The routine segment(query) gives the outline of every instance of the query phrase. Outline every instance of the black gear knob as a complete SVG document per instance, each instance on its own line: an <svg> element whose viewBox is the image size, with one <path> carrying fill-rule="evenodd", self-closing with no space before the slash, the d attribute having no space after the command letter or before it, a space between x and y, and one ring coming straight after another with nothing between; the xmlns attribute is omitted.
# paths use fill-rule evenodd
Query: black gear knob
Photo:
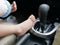
<svg viewBox="0 0 60 45"><path fill-rule="evenodd" d="M49 9L50 8L49 5L45 4L42 4L40 5L38 10L39 10L38 14L40 19L40 26L43 31L45 27L45 25L47 22L47 17Z"/></svg>

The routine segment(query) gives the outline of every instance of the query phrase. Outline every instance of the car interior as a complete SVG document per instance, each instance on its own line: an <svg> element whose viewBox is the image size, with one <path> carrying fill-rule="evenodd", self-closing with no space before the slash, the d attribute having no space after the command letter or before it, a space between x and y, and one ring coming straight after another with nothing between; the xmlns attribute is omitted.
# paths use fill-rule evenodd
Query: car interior
<svg viewBox="0 0 60 45"><path fill-rule="evenodd" d="M59 17L60 13L59 12L60 8L60 4L59 6L60 2L59 0L7 0L11 3L14 1L16 1L17 5L17 11L13 13L10 14L13 15L16 17L18 23L20 23L24 21L32 14L36 17L36 24L34 25L35 26L30 29L32 31L29 31L24 35L23 36L18 38L17 41L16 45L52 45L53 44L56 33L56 31L60 22L60 15ZM41 13L42 17L41 19L39 13ZM40 29L41 28L43 31L40 30ZM42 22L43 25L41 25ZM41 31L40 33L39 30ZM46 15L47 15L47 16L46 17Z"/></svg>

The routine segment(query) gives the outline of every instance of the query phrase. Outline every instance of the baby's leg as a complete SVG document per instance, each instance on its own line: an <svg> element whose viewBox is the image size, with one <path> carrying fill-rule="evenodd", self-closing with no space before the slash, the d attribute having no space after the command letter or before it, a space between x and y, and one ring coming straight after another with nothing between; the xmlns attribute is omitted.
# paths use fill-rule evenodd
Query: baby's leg
<svg viewBox="0 0 60 45"><path fill-rule="evenodd" d="M34 27L35 22L35 18L32 14L28 19L20 24L18 24L17 31L18 35L22 35L28 31L33 25ZM0 44L3 45L13 45L15 43L16 37L13 33L12 35L9 35L1 39L0 40Z"/></svg>
<svg viewBox="0 0 60 45"><path fill-rule="evenodd" d="M18 32L18 36L19 34L20 36L27 32L31 27L32 29L32 26L34 26L36 18L35 20L35 18L32 14L28 19L20 24L19 23L17 28L18 28L17 34Z"/></svg>
<svg viewBox="0 0 60 45"><path fill-rule="evenodd" d="M17 38L15 34L13 34L0 38L0 45L14 45L16 41L16 37ZM12 25L12 24L5 21L1 19L0 20L0 24Z"/></svg>

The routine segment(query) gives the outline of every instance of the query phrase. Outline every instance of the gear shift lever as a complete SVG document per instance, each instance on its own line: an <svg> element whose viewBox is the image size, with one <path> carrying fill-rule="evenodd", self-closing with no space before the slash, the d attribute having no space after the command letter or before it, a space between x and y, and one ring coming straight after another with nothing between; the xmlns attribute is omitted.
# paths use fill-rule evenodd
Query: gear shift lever
<svg viewBox="0 0 60 45"><path fill-rule="evenodd" d="M47 23L47 17L49 9L50 8L49 5L45 4L41 4L39 7L39 13L38 13L40 21L40 27L43 34L43 32L45 28L45 24Z"/></svg>

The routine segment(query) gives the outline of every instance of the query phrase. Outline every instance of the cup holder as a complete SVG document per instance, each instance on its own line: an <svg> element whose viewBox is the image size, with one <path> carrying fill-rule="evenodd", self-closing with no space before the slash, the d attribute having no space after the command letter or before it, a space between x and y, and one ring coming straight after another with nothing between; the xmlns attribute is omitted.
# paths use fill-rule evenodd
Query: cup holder
<svg viewBox="0 0 60 45"><path fill-rule="evenodd" d="M48 24L46 27L46 28L43 33L41 32L40 33L41 30L41 28L39 32L38 28L39 30L40 26L40 20L37 20L35 24L32 28L32 30L30 30L31 33L39 37L44 38L45 38L53 34L57 29L59 25L60 24L55 22L54 24Z"/></svg>

